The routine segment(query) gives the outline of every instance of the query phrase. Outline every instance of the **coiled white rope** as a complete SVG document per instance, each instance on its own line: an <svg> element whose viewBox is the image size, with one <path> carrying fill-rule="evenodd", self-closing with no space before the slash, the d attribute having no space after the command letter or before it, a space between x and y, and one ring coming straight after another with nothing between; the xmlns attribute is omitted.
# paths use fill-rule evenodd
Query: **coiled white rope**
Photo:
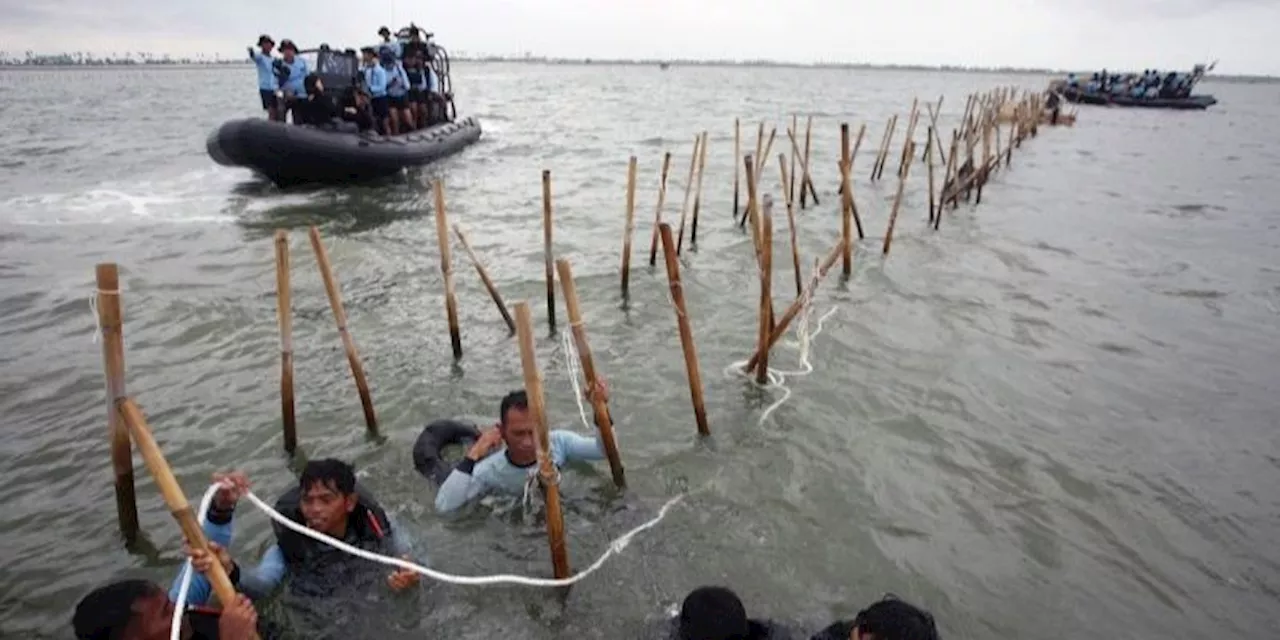
<svg viewBox="0 0 1280 640"><path fill-rule="evenodd" d="M502 584L515 584L534 587L566 587L581 581L596 571L612 556L623 551L638 534L655 526L665 518L669 510L684 499L688 494L680 494L668 500L659 510L656 516L612 541L607 550L586 569L570 577L561 579L533 578L509 574L481 576L463 576L445 573L412 562L367 551L350 545L342 541L299 524L282 515L251 492L247 492L244 497L274 521L293 531L363 559L398 568L413 571L438 581L456 585L483 586ZM181 616L184 611L193 569L188 558L177 598L171 632L171 640L180 640ZM206 512L220 485L214 484L206 492L202 500L199 515L200 524L204 524Z"/></svg>
<svg viewBox="0 0 1280 640"><path fill-rule="evenodd" d="M802 309L795 328L799 350L798 359L800 368L796 370L781 370L770 367L767 371L767 383L762 388L779 388L783 390L783 395L763 411L757 423L762 425L774 411L785 403L792 395L791 389L786 386L786 378L808 375L814 370L810 360L811 342L822 332L825 321L838 310L834 306L818 319L816 330L810 333L809 328L813 304L813 294L816 290L816 286L822 276L816 263L810 285L802 295ZM744 377L753 381L751 372L744 370L748 360L742 360L730 364L725 370L726 375Z"/></svg>

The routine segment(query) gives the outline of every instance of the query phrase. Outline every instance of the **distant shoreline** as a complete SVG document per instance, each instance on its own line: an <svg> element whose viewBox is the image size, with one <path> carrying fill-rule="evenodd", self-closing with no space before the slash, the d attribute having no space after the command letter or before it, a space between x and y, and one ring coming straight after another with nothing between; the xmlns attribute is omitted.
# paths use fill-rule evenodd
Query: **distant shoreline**
<svg viewBox="0 0 1280 640"><path fill-rule="evenodd" d="M622 66L655 67L666 65L673 69L681 67L767 68L962 73L1057 76L1065 75L1072 70L1020 67L974 67L955 65L921 65L823 62L807 63L761 60L647 60L483 56L459 56L451 58L454 62L498 64L523 64L549 66ZM49 56L31 62L13 59L0 61L0 70L109 69L181 69L235 67L251 67L251 62L238 60L205 61L186 59L170 59L142 61L136 59L108 60L97 59L78 63L61 56ZM1212 74L1206 80L1237 82L1280 82L1280 76ZM1091 73L1075 69L1074 73Z"/></svg>

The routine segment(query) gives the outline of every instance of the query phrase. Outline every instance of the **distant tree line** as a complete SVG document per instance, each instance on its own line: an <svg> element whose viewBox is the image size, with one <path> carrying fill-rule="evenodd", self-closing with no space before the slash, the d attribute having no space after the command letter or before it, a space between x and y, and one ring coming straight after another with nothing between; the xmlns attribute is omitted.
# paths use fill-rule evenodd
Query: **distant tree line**
<svg viewBox="0 0 1280 640"><path fill-rule="evenodd" d="M166 54L156 54L148 52L130 52L99 54L87 52L68 52L52 54L41 54L28 50L20 54L15 52L0 51L0 65L9 66L121 66L144 65L203 65L248 64L245 58L224 58L217 54L213 55L198 54L194 57L176 57Z"/></svg>

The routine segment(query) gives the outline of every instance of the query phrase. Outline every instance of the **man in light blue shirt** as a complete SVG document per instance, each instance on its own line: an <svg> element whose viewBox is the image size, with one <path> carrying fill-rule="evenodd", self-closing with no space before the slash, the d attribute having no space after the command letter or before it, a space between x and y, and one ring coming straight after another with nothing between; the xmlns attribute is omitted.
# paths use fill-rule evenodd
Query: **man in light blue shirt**
<svg viewBox="0 0 1280 640"><path fill-rule="evenodd" d="M521 495L530 476L537 472L537 449L534 417L530 412L526 391L520 390L509 393L502 401L500 408L500 423L484 432L441 486L434 502L439 513L452 512L490 493L503 493L515 496ZM595 437L587 437L565 430L551 430L549 458L557 468L574 461L598 461L606 457L598 431ZM607 399L607 387L599 383L595 392ZM488 455L504 443L505 450Z"/></svg>
<svg viewBox="0 0 1280 640"><path fill-rule="evenodd" d="M306 77L311 72L306 59L297 56L298 49L290 39L284 39L280 44L280 49L283 59L279 74L280 82L280 89L283 94L284 104L281 110L281 120L283 120L286 112L292 109L293 105L300 101L305 100L306 94L304 82Z"/></svg>
<svg viewBox="0 0 1280 640"><path fill-rule="evenodd" d="M375 124L378 131L384 135L389 135L390 117L390 101L387 94L388 84L388 76L385 68L379 64L376 53L373 47L363 47L362 52L364 65L362 69L364 91L368 94Z"/></svg>
<svg viewBox="0 0 1280 640"><path fill-rule="evenodd" d="M403 50L403 43L401 40L392 38L392 33L388 27L383 26L379 29L378 34L383 40L376 45L378 51L386 50L390 50L396 59L402 58Z"/></svg>
<svg viewBox="0 0 1280 640"><path fill-rule="evenodd" d="M275 44L269 35L262 34L256 43L261 50L255 52L252 46L248 48L249 57L256 67L262 108L267 111L270 120L279 120L277 93L279 86L273 67L274 59L271 54Z"/></svg>

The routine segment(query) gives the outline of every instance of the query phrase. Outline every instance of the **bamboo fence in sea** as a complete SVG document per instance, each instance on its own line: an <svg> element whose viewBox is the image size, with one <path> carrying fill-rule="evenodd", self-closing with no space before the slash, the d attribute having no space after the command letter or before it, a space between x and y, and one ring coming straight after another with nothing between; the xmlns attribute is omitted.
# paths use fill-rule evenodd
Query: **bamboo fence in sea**
<svg viewBox="0 0 1280 640"><path fill-rule="evenodd" d="M838 259L845 279L852 274L855 249L866 237L851 174L868 129L864 122L851 140L849 123L841 122L835 194L840 200L840 237L819 262L806 287L802 278L795 209L821 206L811 161L813 117L806 118L803 144L799 136L798 116L792 116L778 155L779 190L786 216L791 267L796 296L779 317L772 303L787 287L774 287L774 218L772 189L761 185L778 129L758 123L754 153L743 153L741 120L734 119L733 222L750 236L760 282L759 319L754 349L742 371L763 385L768 378L770 349L780 340ZM1049 115L1041 94L1004 87L968 96L958 126L945 138L937 126L944 99L922 105L914 99L906 120L904 142L896 155L898 180L880 249L881 256L889 255L913 165L922 161L927 178L928 202L925 228L938 232L947 209L958 210L961 199L978 205L991 176L1011 167L1013 152L1044 123L1074 125L1075 113ZM97 265L97 310L107 384L108 426L119 526L127 542L133 543L139 534L131 447L136 444L190 546L204 550L208 545L141 412L125 390L122 310L117 264ZM540 374L534 351L532 311L527 300L514 303L514 318L463 229L448 222L444 183L433 183L435 225L444 285L445 312L453 358L462 358L463 348L453 276L450 228L517 343L538 440L538 475L546 499L548 536L556 578L568 577L570 570L558 489L558 475L550 459L547 421ZM695 136L677 226L664 219L671 151L663 155L649 250L649 265L655 266L660 245L682 350L698 435L710 435L691 317L681 284L681 263L686 227L691 250L696 250L709 136L704 130ZM556 321L555 282L558 278L587 389L596 389L600 375L591 354L569 260L554 254L551 172L542 171L543 237L548 323L554 332ZM294 403L292 317L288 231L277 230L274 237L281 358L280 387L283 448L292 455L298 446ZM379 426L368 381L348 323L340 289L318 228L310 227L309 237L370 433L378 433ZM628 160L620 277L623 298L630 296L631 257L635 219L638 159L632 155ZM589 398L616 486L625 487L624 469L604 397ZM898 119L896 114L888 119L868 174L871 182L881 181L890 158ZM223 603L234 593L226 576L215 570L212 583ZM923 115L928 118L923 143L915 140Z"/></svg>

